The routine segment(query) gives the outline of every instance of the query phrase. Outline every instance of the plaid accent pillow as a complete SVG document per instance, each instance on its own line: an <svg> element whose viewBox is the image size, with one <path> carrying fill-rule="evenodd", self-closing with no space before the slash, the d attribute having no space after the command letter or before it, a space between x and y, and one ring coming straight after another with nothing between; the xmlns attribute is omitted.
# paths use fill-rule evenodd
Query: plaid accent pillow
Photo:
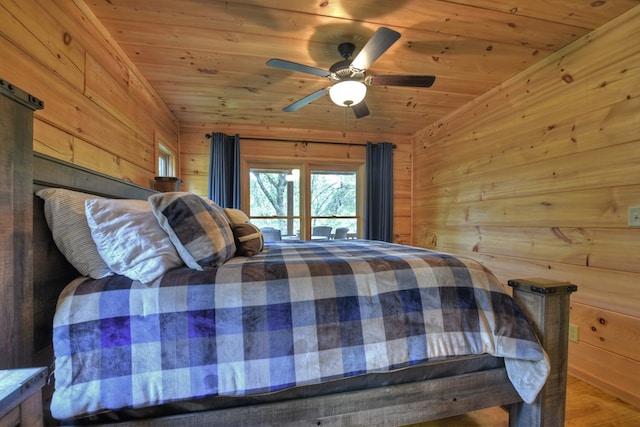
<svg viewBox="0 0 640 427"><path fill-rule="evenodd" d="M152 195L148 199L160 226L166 231L186 265L193 269L200 270L207 266L219 266L235 255L236 249L234 237L227 218L222 209L215 204L208 203L203 199L195 194L184 192L170 192Z"/></svg>

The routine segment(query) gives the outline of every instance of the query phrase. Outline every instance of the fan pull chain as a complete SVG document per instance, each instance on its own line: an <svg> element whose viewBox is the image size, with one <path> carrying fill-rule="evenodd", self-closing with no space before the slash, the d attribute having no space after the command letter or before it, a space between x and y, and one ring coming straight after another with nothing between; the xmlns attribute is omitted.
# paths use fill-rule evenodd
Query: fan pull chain
<svg viewBox="0 0 640 427"><path fill-rule="evenodd" d="M343 130L342 134L343 138L346 138L346 132L348 124L348 117L347 110L350 108L346 107L343 107Z"/></svg>

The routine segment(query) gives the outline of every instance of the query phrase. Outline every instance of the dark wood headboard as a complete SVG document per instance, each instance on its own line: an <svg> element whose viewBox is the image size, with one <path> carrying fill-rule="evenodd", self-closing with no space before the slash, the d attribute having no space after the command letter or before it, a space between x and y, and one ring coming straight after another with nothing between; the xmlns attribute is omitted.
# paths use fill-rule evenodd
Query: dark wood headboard
<svg viewBox="0 0 640 427"><path fill-rule="evenodd" d="M111 198L146 199L155 191L40 154L35 152L33 159L33 254L34 330L33 335L35 355L34 359L41 364L48 364L52 361L51 350L52 322L58 296L64 287L71 281L80 275L66 260L60 252L54 242L44 216L44 201L34 194L40 189L50 187L65 188Z"/></svg>

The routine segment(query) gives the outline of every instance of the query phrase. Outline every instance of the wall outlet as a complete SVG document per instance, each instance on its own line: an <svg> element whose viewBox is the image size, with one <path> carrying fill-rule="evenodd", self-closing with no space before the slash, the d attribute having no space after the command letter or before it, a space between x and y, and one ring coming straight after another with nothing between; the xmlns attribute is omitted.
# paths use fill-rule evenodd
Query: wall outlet
<svg viewBox="0 0 640 427"><path fill-rule="evenodd" d="M640 227L640 207L630 207L629 209L628 222L628 226L631 227Z"/></svg>
<svg viewBox="0 0 640 427"><path fill-rule="evenodd" d="M579 326L574 324L570 324L569 327L569 340L573 342L578 342L579 340Z"/></svg>

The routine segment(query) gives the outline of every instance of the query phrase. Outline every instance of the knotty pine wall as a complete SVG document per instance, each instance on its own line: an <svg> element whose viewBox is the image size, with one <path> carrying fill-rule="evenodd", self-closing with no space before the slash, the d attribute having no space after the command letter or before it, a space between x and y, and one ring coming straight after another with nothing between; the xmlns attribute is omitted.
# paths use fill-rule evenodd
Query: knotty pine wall
<svg viewBox="0 0 640 427"><path fill-rule="evenodd" d="M34 150L109 175L149 187L157 173L157 143L161 141L175 153L179 152L179 131L177 120L143 78L83 2L21 1L4 1L0 6L2 21L0 28L0 77L44 101L46 107L34 115Z"/></svg>
<svg viewBox="0 0 640 427"><path fill-rule="evenodd" d="M575 283L580 289L572 297L571 322L579 326L579 342L570 344L569 371L640 407L640 228L627 228L628 207L640 205L640 22L640 10L638 6L450 115L416 134L414 142L413 191L414 244L420 246L469 255L483 261L505 284L509 277L545 277Z"/></svg>

